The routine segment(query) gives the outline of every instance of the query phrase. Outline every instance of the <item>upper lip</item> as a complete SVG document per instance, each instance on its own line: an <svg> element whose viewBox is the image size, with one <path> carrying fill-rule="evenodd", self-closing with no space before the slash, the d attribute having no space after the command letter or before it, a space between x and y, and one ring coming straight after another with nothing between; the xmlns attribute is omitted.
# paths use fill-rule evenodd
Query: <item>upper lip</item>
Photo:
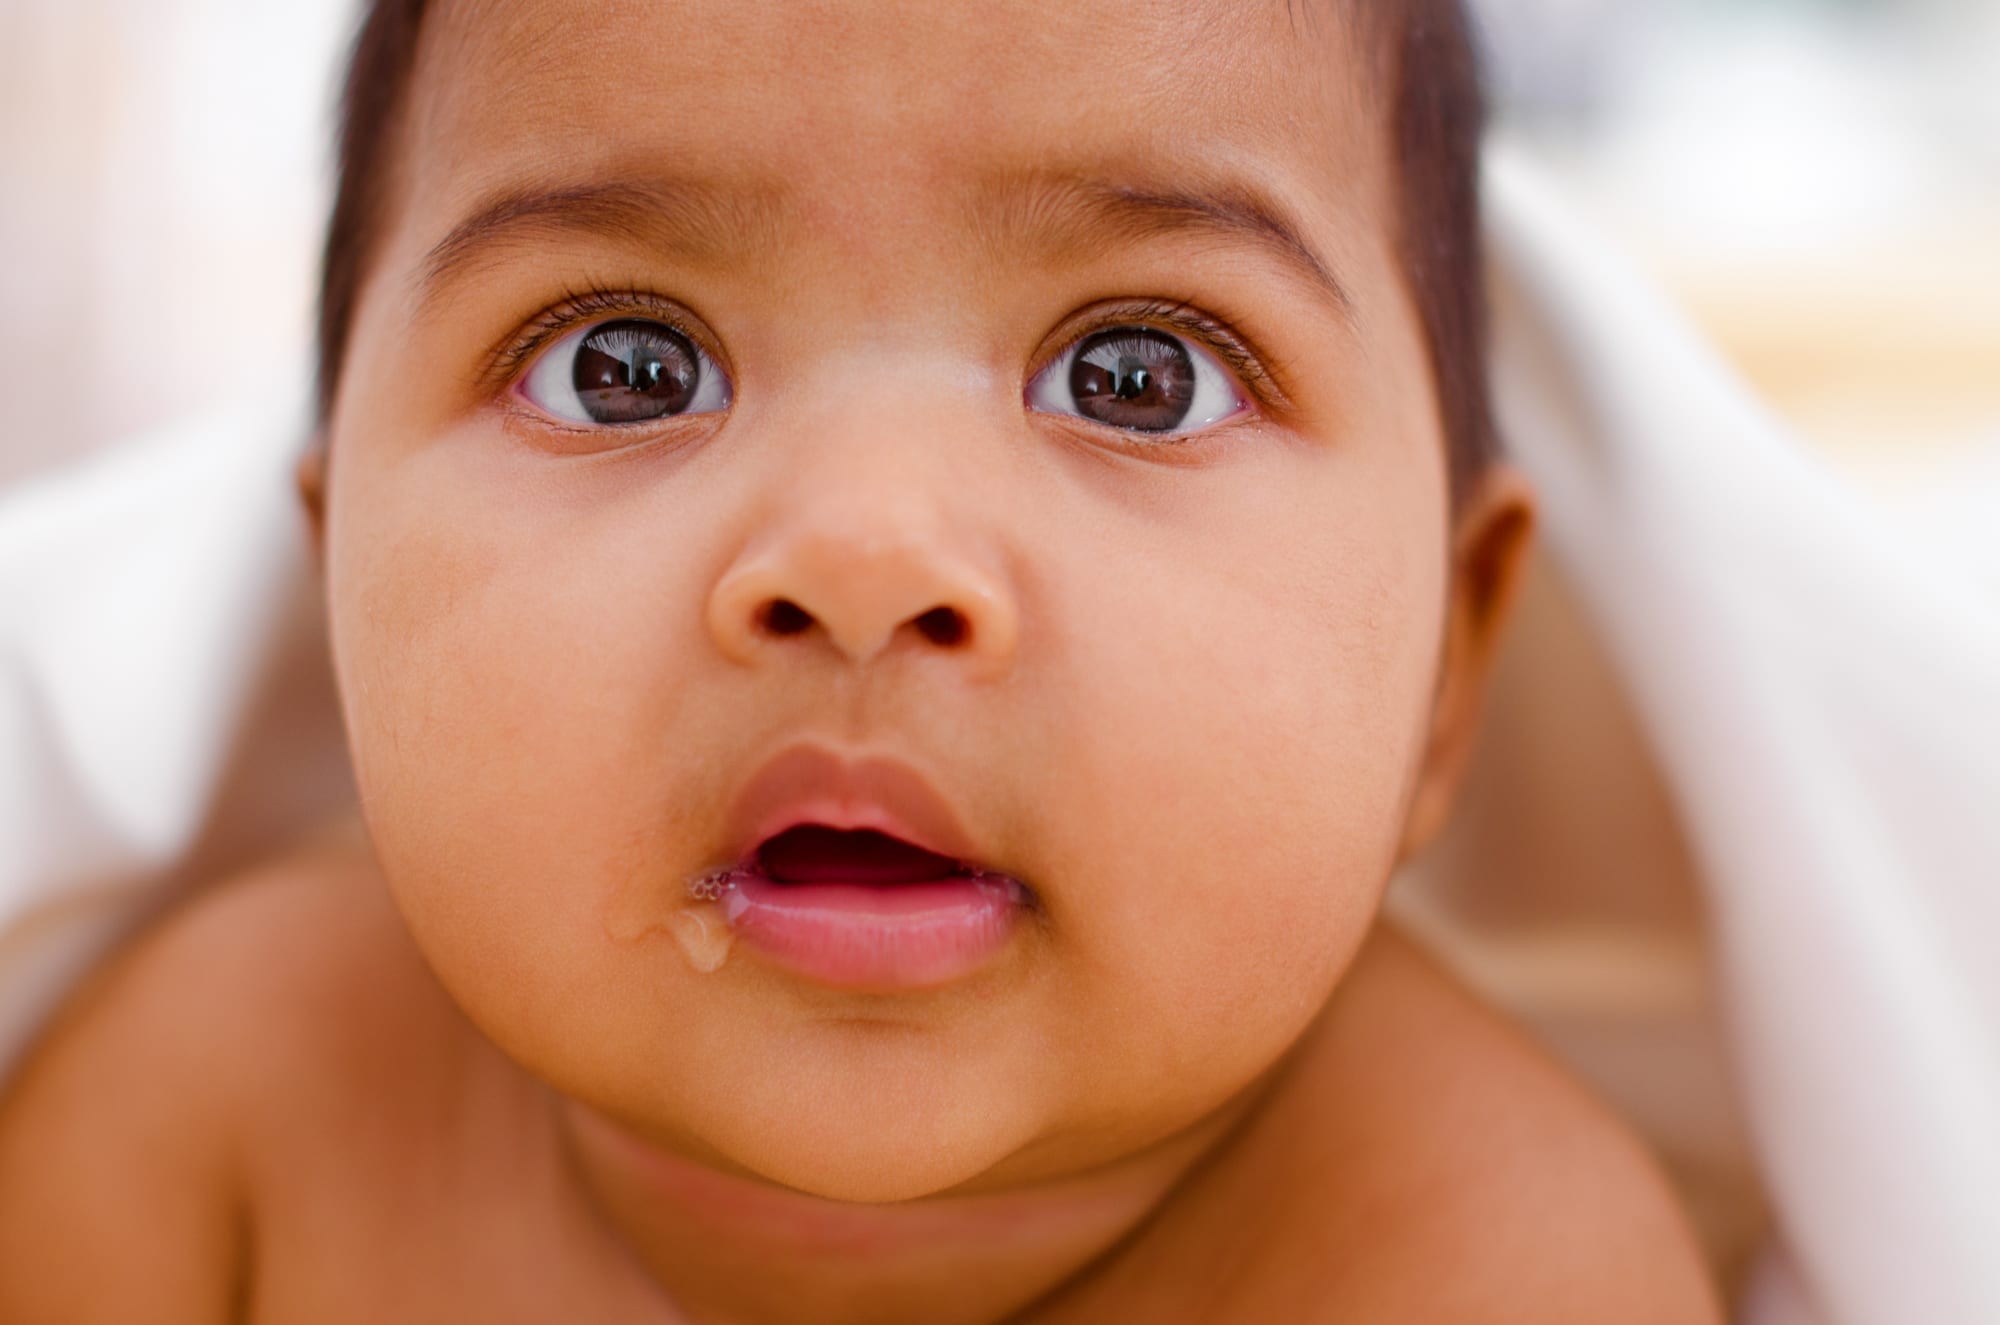
<svg viewBox="0 0 2000 1325"><path fill-rule="evenodd" d="M729 841L738 861L748 861L763 842L793 826L812 824L848 831L873 830L963 864L974 865L976 849L947 798L915 767L891 756L875 755L850 758L819 745L802 744L785 748L757 769L739 791L729 817Z"/></svg>

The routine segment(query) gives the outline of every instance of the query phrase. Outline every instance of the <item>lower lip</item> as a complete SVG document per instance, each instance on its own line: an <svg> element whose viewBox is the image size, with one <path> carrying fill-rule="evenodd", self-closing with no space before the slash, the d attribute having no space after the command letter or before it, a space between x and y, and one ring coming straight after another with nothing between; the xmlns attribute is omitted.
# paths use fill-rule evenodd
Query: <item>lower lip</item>
<svg viewBox="0 0 2000 1325"><path fill-rule="evenodd" d="M738 870L723 900L725 915L737 938L783 968L826 985L850 989L909 990L944 986L976 973L1007 947L1028 904L1026 889L1006 876L989 875L889 884L822 882L788 885L746 870Z"/></svg>

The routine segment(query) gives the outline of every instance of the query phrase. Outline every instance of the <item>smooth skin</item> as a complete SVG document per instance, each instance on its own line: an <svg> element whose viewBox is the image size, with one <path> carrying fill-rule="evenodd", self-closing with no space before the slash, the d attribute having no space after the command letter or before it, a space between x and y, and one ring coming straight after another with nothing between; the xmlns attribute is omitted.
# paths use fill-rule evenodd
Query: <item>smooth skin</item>
<svg viewBox="0 0 2000 1325"><path fill-rule="evenodd" d="M1452 508L1432 382L1400 262L1381 97L1342 25L1283 5L467 3L434 19L324 450L302 477L324 560L333 649L365 817L202 897L105 968L49 1035L0 1108L0 1317L40 1320L1162 1321L1707 1322L1718 1318L1691 1239L1654 1168L1616 1122L1375 917L1385 880L1445 819L1533 521L1523 483L1503 466ZM621 939L610 916L713 865L728 795L769 753L799 738L913 761L951 797L989 865L1030 882L1043 912L992 967L941 991L868 995L822 989L742 954L705 976L664 937ZM577 292L598 289L627 316L672 319L728 378L728 408L620 428L563 424L517 390ZM1171 442L1028 405L1028 383L1089 331L1162 317L1194 310L1166 329L1234 365L1240 412ZM773 628L781 599L806 628Z"/></svg>

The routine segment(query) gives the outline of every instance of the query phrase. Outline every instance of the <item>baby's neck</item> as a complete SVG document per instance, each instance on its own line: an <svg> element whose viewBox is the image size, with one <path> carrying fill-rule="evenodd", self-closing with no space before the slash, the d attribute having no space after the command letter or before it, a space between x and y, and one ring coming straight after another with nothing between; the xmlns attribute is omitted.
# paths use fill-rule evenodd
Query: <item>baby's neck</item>
<svg viewBox="0 0 2000 1325"><path fill-rule="evenodd" d="M587 1107L567 1101L562 1124L587 1193L672 1300L697 1320L746 1325L780 1325L806 1318L838 1325L848 1322L983 1325L1008 1319L1082 1279L1166 1203L1187 1173L1224 1146L1266 1093L1261 1089L1243 1096L1196 1127L1106 1167L1038 1184L888 1205L861 1205L824 1200L721 1171L654 1146Z"/></svg>

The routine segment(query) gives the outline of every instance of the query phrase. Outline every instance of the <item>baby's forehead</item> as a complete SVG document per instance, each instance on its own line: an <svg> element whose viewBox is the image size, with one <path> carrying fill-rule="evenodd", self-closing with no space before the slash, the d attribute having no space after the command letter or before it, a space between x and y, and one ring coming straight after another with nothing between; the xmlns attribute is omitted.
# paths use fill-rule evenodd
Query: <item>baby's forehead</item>
<svg viewBox="0 0 2000 1325"><path fill-rule="evenodd" d="M911 0L832 6L660 3L655 0L449 0L429 19L411 93L407 160L418 194L440 192L458 206L521 179L624 175L668 165L675 176L737 181L766 191L818 176L909 194L911 182L955 180L974 198L992 179L1036 174L1145 181L1235 174L1321 202L1387 192L1382 107L1368 41L1336 0L1199 0L1139 6L1102 0L1008 0L949 8Z"/></svg>

